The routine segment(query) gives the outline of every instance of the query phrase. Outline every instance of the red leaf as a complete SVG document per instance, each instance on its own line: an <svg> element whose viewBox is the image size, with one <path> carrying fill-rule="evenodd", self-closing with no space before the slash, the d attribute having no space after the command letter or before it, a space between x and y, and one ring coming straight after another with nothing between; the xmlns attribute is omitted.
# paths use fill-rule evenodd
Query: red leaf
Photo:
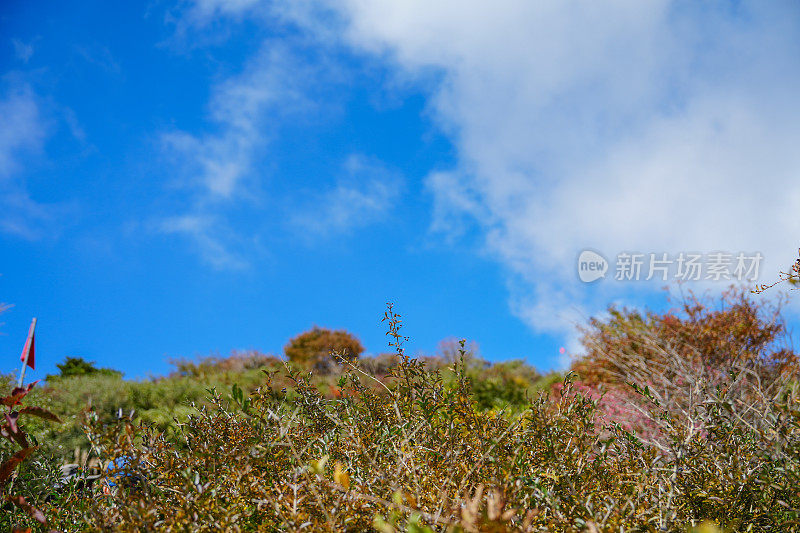
<svg viewBox="0 0 800 533"><path fill-rule="evenodd" d="M23 496L8 496L6 499L30 515L35 520L41 524L46 525L47 521L42 511L27 502Z"/></svg>
<svg viewBox="0 0 800 533"><path fill-rule="evenodd" d="M33 447L30 447L20 450L13 455L6 461L0 465L0 483L3 483L8 480L15 468L23 461L34 451L39 447L37 446Z"/></svg>
<svg viewBox="0 0 800 533"><path fill-rule="evenodd" d="M13 406L19 403L31 390L38 382L38 380L31 383L26 387L23 388L19 387L15 387L12 391L10 395L5 397L0 397L0 404L8 406Z"/></svg>
<svg viewBox="0 0 800 533"><path fill-rule="evenodd" d="M13 411L5 414L6 419L8 423L8 427L9 427L12 433L17 433L18 431L17 421L19 416L18 412Z"/></svg>
<svg viewBox="0 0 800 533"><path fill-rule="evenodd" d="M23 431L15 431L8 425L0 426L0 436L6 438L10 441L18 443L23 449L29 447L29 444L27 440L26 435Z"/></svg>
<svg viewBox="0 0 800 533"><path fill-rule="evenodd" d="M51 412L43 408L35 406L23 407L25 408L20 409L19 414L27 414L39 417L44 419L49 420L56 422L61 422L58 416Z"/></svg>

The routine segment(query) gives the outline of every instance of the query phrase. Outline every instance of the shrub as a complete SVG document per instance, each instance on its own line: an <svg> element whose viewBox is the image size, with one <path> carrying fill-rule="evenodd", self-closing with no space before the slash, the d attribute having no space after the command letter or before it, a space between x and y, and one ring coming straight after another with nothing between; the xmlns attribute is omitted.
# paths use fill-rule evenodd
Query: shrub
<svg viewBox="0 0 800 533"><path fill-rule="evenodd" d="M174 376L198 378L207 378L226 373L240 373L245 371L278 366L282 361L274 355L267 355L254 350L243 352L234 351L229 357L210 356L201 358L197 360L177 359L170 362L178 369Z"/></svg>
<svg viewBox="0 0 800 533"><path fill-rule="evenodd" d="M466 361L472 361L480 358L480 352L478 344L474 341L468 343L464 340L460 340L453 337L449 337L440 341L438 345L438 353L440 358L447 364L452 366L455 363L460 361L462 357Z"/></svg>
<svg viewBox="0 0 800 533"><path fill-rule="evenodd" d="M83 411L90 408L101 424L110 424L123 416L137 418L153 424L161 431L173 432L176 428L177 421L185 420L185 414L193 404L200 406L207 404L208 389L214 387L227 388L236 382L249 390L254 389L263 382L260 368L272 368L280 361L276 358L256 353L239 354L235 352L231 358L207 357L194 362L182 360L174 362L179 370L168 377L133 381L122 380L118 377L101 373L92 373L51 380L46 390L54 411L66 421L50 438L63 455L70 454L76 448L85 448L89 445L83 430Z"/></svg>
<svg viewBox="0 0 800 533"><path fill-rule="evenodd" d="M50 381L59 378L90 375L95 375L95 374L112 377L121 378L123 373L109 368L96 368L94 362L89 362L79 357L67 357L63 363L56 365L60 372L58 375L47 375L45 380Z"/></svg>
<svg viewBox="0 0 800 533"><path fill-rule="evenodd" d="M395 368L399 362L399 360L395 353L382 353L371 357L363 357L359 359L359 364L362 369L370 375L382 378L390 374L393 368Z"/></svg>
<svg viewBox="0 0 800 533"><path fill-rule="evenodd" d="M725 387L727 396L746 422L757 425L768 400L790 385L797 375L797 356L791 349L786 327L780 315L780 306L753 302L742 289L730 289L716 301L704 301L689 293L681 303L679 311L656 314L611 308L607 319L592 319L583 332L584 356L575 361L572 368L581 378L585 393L599 400L602 410L630 429L635 429L648 438L652 437L656 421L649 417L631 383L645 387L662 408L673 414L689 412L712 395L717 387Z"/></svg>
<svg viewBox="0 0 800 533"><path fill-rule="evenodd" d="M486 366L468 365L468 374L471 380L471 386L477 407L481 409L511 408L525 407L528 403L529 390L531 394L542 377L531 367L520 360L513 360Z"/></svg>
<svg viewBox="0 0 800 533"><path fill-rule="evenodd" d="M210 406L200 408L170 437L143 422L124 419L115 424L91 426L93 451L113 467L105 478L114 484L106 497L85 500L80 508L86 529L184 531L288 531L311 530L352 531L661 531L712 530L706 519L730 531L786 531L800 523L800 394L793 383L775 381L770 391L745 371L721 376L717 382L684 383L673 389L698 399L675 411L646 384L631 384L641 410L654 422L655 439L644 441L614 421L597 415L597 402L576 389L569 374L553 399L543 394L528 401L524 410L508 414L477 410L463 350L454 363L452 382L405 354L400 318L390 307L385 317L398 361L386 383L378 383L355 364L345 364L338 398L326 398L307 375L287 365L285 374L292 386L290 392L273 385L279 374L267 371L264 386L248 394L235 385L228 396L211 390ZM677 348L662 357L667 362L684 353ZM658 346L644 345L642 354ZM379 395L368 383L384 391Z"/></svg>
<svg viewBox="0 0 800 533"><path fill-rule="evenodd" d="M284 349L286 357L292 362L304 368L311 368L321 372L330 371L336 361L331 354L334 353L349 361L356 360L365 349L356 337L344 330L331 330L314 326L311 330L300 334L289 341Z"/></svg>
<svg viewBox="0 0 800 533"><path fill-rule="evenodd" d="M673 382L681 371L676 367L665 367L668 361L718 374L726 374L732 363L756 367L765 375L776 376L796 366L797 355L790 349L786 326L780 314L780 305L757 304L746 296L745 290L732 288L721 296L718 301L704 301L690 292L680 304L679 310L662 313L641 313L635 310L609 308L607 319L592 318L583 332L582 343L587 353L572 365L583 381L589 384L608 384L623 383L631 377L630 373L636 364L640 374L666 372L663 378Z"/></svg>
<svg viewBox="0 0 800 533"><path fill-rule="evenodd" d="M0 405L5 406L4 421L0 425L0 435L4 440L0 441L0 506L4 511L0 521L0 526L10 530L12 525L16 527L21 523L47 525L47 519L36 501L42 493L49 488L47 481L53 481L52 473L54 469L42 464L31 461L39 447L35 437L27 431L24 422L28 418L32 417L59 422L58 417L46 409L36 406L25 406L21 405L37 382L33 382L26 387L14 387L9 394L0 398ZM15 507L21 512L12 512Z"/></svg>

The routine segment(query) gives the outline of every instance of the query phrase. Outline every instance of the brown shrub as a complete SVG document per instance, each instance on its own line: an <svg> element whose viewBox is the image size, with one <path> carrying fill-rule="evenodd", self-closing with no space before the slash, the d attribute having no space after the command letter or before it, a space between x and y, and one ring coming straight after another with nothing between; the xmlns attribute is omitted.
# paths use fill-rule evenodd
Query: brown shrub
<svg viewBox="0 0 800 533"><path fill-rule="evenodd" d="M331 330L315 326L310 330L302 333L290 340L284 349L285 356L292 362L304 368L310 368L322 372L330 371L336 363L336 359L331 354L336 354L346 360L356 360L365 349L355 336L344 330Z"/></svg>
<svg viewBox="0 0 800 533"><path fill-rule="evenodd" d="M281 364L281 359L277 356L265 354L255 350L243 351L235 351L228 357L213 356L203 357L196 360L182 359L177 359L170 361L177 369L176 376L199 377L206 377L210 375L227 372L232 373L240 373L244 371L276 366Z"/></svg>
<svg viewBox="0 0 800 533"><path fill-rule="evenodd" d="M723 387L726 398L744 421L756 426L775 395L789 385L797 374L797 355L789 348L790 340L780 313L780 302L773 304L750 300L743 289L731 288L715 301L700 299L690 292L682 300L678 310L661 313L641 313L634 310L611 308L607 319L592 319L583 332L584 355L572 363L572 368L578 375L585 392L598 400L602 411L629 429L635 429L647 439L655 439L659 422L650 416L647 400L641 394L645 390L661 409L673 415L689 412ZM704 422L697 419L687 431L699 431Z"/></svg>
<svg viewBox="0 0 800 533"><path fill-rule="evenodd" d="M726 372L733 364L756 365L760 371L776 375L794 367L797 362L797 355L788 348L787 330L780 314L780 305L771 306L754 302L743 289L732 288L721 296L717 302L702 300L690 292L681 302L678 310L659 314L650 312L643 314L635 310L609 308L609 319L592 318L588 327L583 328L582 343L587 352L572 367L587 384L613 384L626 381L632 358L655 370L663 366L669 358L666 351L679 357L686 366L701 367L710 372ZM673 367L665 371L677 371Z"/></svg>

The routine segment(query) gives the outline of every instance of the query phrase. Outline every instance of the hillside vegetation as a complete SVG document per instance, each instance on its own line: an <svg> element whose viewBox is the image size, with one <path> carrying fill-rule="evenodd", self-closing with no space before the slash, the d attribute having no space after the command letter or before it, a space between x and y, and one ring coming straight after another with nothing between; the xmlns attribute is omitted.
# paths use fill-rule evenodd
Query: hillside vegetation
<svg viewBox="0 0 800 533"><path fill-rule="evenodd" d="M172 375L145 381L128 381L105 371L51 377L46 385L4 399L10 412L22 412L20 404L43 406L59 416L60 423L34 417L18 425L41 446L21 460L13 484L14 499L2 524L69 530L182 531L638 531L788 531L800 528L800 392L797 385L797 360L778 309L754 303L742 292L732 291L713 303L689 296L666 314L611 308L606 318L592 320L583 331L584 352L566 375L542 376L522 362L486 364L464 342L448 345L435 357L411 357L405 353L401 319L390 306L384 318L394 353L363 359L354 351L330 354L331 360L302 356L295 364L257 353L176 362ZM90 489L80 475L55 491L53 468L76 447L83 447L104 466ZM20 447L19 439L7 438L2 451L4 460Z"/></svg>

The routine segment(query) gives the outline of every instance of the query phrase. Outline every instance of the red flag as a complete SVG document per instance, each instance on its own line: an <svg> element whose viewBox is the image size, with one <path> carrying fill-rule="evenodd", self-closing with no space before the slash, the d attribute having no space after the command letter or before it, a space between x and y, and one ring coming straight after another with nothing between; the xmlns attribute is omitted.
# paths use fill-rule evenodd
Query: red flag
<svg viewBox="0 0 800 533"><path fill-rule="evenodd" d="M26 361L26 355L27 357L27 364L31 369L35 369L35 332L36 318L32 322L27 340L21 356L21 360L24 364Z"/></svg>

